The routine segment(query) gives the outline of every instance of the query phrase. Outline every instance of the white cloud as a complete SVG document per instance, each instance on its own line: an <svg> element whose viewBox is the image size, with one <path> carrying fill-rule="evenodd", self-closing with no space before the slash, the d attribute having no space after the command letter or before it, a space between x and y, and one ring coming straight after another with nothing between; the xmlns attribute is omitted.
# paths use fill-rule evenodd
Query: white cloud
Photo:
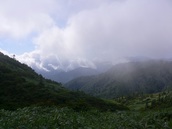
<svg viewBox="0 0 172 129"><path fill-rule="evenodd" d="M48 28L54 24L55 24L53 20L50 15L53 10L54 6L52 5L56 2L53 0L48 0L50 1L44 0L19 0L12 0L14 1L9 0L3 1L5 0L1 0L0 3L0 37L4 37L18 39L25 38L33 33L41 32L43 30L47 28Z"/></svg>
<svg viewBox="0 0 172 129"><path fill-rule="evenodd" d="M20 15L24 16L25 12L20 14L20 8L16 14L17 16L5 18L6 14L2 10L0 17L0 22L3 26L0 26L0 35L4 34L11 35L14 37L22 37L35 31L40 33L34 37L33 41L36 46L36 50L33 52L25 54L19 57L22 62L25 62L32 66L35 65L40 68L45 68L66 69L64 70L72 69L79 66L95 68L94 61L96 60L115 61L131 56L144 56L156 58L170 57L172 45L172 36L171 38L172 30L172 2L169 0L99 0L56 0L44 1L38 0L35 5L33 0L25 10L27 15L24 18L20 19ZM62 27L59 25L63 23ZM29 9L33 6L32 10ZM9 12L10 15L13 12Z"/></svg>

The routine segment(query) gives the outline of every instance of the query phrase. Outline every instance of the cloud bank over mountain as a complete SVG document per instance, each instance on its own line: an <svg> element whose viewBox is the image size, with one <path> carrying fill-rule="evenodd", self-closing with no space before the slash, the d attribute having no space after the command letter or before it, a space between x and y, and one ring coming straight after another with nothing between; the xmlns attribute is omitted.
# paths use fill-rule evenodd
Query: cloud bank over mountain
<svg viewBox="0 0 172 129"><path fill-rule="evenodd" d="M19 60L33 67L37 67L48 71L51 68L58 70L68 70L73 69L79 66L96 68L95 63L97 61L112 61L115 63L121 61L125 61L125 57L142 56L154 58L166 58L171 57L172 39L172 0L74 0L39 0L35 1L31 0L27 3L20 0L16 0L16 6L12 6L10 10L1 4L0 27L0 36L13 38L16 40L23 38L31 38L32 43L35 45L35 50L16 56ZM9 4L9 1L0 3ZM14 9L15 11L13 16L12 14Z"/></svg>

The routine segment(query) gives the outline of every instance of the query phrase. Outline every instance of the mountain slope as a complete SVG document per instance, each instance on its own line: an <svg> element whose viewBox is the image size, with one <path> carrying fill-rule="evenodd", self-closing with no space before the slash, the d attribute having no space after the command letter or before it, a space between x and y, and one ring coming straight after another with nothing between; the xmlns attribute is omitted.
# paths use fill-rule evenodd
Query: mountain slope
<svg viewBox="0 0 172 129"><path fill-rule="evenodd" d="M68 88L74 90L80 90L92 95L105 98L113 98L122 96L126 96L134 94L153 93L159 92L166 89L171 88L172 88L172 62L170 61L155 61L151 60L153 61L137 62L133 62L115 65L113 68L106 72L102 74L95 76L82 77L71 81L64 85Z"/></svg>
<svg viewBox="0 0 172 129"><path fill-rule="evenodd" d="M54 69L49 66L48 68L45 68L49 70L48 72L37 68L34 68L35 70L46 78L53 80L57 82L60 82L64 84L67 83L67 82L79 77L84 76L97 75L106 71L112 67L113 65L113 64L109 62L105 62L97 63L99 62L94 62L95 64L96 69L87 67L84 67L80 66L72 70L66 71L62 70L58 70Z"/></svg>
<svg viewBox="0 0 172 129"><path fill-rule="evenodd" d="M50 79L58 82L65 83L76 78L77 78L81 76L86 76L99 74L100 73L96 70L91 68L84 68L81 67L77 68L68 72L63 71L59 72L56 71L56 70L49 72L40 72L43 76Z"/></svg>
<svg viewBox="0 0 172 129"><path fill-rule="evenodd" d="M50 102L54 103L52 99L53 97L53 92L58 91L65 91L65 90L61 85L61 84L53 82L49 80L44 79L41 75L39 75L32 70L31 68L24 64L22 64L17 61L6 56L1 53L0 54L0 89L1 87L0 94L0 103L1 108L13 109L14 108L21 107L33 104L37 104L40 103L45 104Z"/></svg>
<svg viewBox="0 0 172 129"><path fill-rule="evenodd" d="M106 101L93 97L92 97L81 92L73 92L66 89L59 83L54 82L50 80L45 79L40 75L39 75L26 65L22 64L14 59L12 59L0 53L0 105L0 109L15 109L27 106L36 105L41 105L48 106L55 105L61 107L68 107L72 108L76 110L85 110L95 108L101 110L116 110L127 109L127 108L117 104Z"/></svg>

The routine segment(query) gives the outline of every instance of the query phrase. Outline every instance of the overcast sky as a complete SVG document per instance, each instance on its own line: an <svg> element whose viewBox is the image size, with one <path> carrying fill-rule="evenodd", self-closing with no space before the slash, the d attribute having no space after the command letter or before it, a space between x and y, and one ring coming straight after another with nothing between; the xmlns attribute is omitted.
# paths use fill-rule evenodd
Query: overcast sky
<svg viewBox="0 0 172 129"><path fill-rule="evenodd" d="M46 69L50 68L69 70L79 66L88 67L95 67L94 61L107 61L118 62L125 59L127 57L134 57L141 56L153 58L167 58L172 57L172 0L0 0L0 51L10 55L15 54L17 59L24 63L26 63L31 66Z"/></svg>

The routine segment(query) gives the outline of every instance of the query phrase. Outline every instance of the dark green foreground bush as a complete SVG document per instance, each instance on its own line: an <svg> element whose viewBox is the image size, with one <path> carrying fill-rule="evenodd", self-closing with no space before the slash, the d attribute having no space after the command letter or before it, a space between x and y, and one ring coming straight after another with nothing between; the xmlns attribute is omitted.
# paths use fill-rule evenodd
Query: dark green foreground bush
<svg viewBox="0 0 172 129"><path fill-rule="evenodd" d="M172 128L172 122L169 118L168 120L168 115L172 114L172 111L168 112L167 111L155 112L134 112L130 111L110 112L102 112L94 110L90 111L79 112L75 112L74 110L66 108L61 108L61 109L54 107L25 107L27 108L19 109L15 111L0 110L0 129L168 129Z"/></svg>

